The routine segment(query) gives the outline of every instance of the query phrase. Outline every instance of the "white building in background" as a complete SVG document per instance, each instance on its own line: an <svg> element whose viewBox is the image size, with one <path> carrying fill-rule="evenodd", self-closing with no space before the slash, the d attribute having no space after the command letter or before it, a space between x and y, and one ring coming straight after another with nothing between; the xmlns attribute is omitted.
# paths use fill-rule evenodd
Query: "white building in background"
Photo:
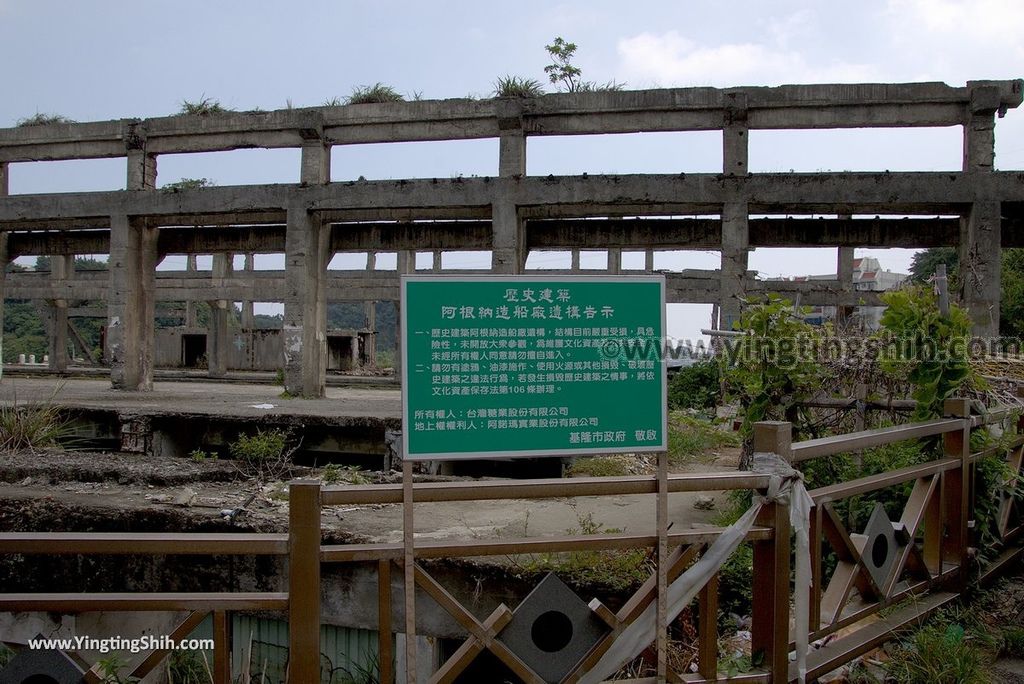
<svg viewBox="0 0 1024 684"><path fill-rule="evenodd" d="M881 292L894 289L909 278L909 274L898 273L883 269L876 257L864 257L854 259L852 277L854 291ZM848 324L860 326L867 330L877 330L880 326L880 320L885 308L884 306L856 306L848 316ZM835 320L837 311L835 306L813 306L805 316L807 322L820 325L827 321ZM838 280L837 274L831 274L768 278L767 281L787 281L798 282L816 280Z"/></svg>

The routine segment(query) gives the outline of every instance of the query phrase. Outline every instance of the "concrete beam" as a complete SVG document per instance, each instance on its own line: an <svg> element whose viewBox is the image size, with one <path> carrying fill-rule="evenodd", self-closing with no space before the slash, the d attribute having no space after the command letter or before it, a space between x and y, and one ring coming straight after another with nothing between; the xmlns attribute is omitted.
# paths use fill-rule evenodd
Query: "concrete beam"
<svg viewBox="0 0 1024 684"><path fill-rule="evenodd" d="M970 105L972 87L996 88L999 109L1018 107L1021 101L1021 81L972 82L964 89L939 83L802 85L767 88L689 88L636 91L551 94L514 103L522 108L522 130L528 135L598 134L624 132L720 129L731 99L741 95L747 101L750 128L835 128L854 127L945 126L961 124L964 108ZM341 144L499 137L509 104L505 99L478 100L451 100L372 104L225 114L211 117L183 116L0 129L0 162L126 156L124 140L144 132L148 154L217 151L244 148L302 147L313 130L327 144Z"/></svg>
<svg viewBox="0 0 1024 684"><path fill-rule="evenodd" d="M0 227L7 229L52 228L55 223L67 220L92 220L105 212L151 218L148 223L184 219L191 215L223 215L267 213L279 217L284 207L302 206L330 218L331 213L358 210L366 217L394 218L395 210L415 219L423 212L483 211L500 204L521 207L521 218L607 216L622 212L644 215L691 213L718 213L725 202L746 201L753 214L831 213L908 214L961 214L977 195L1024 203L1024 172L961 173L917 172L885 173L757 174L741 177L706 174L522 178L379 181L308 186L278 185L206 188L176 192L108 192L13 196L0 199Z"/></svg>
<svg viewBox="0 0 1024 684"><path fill-rule="evenodd" d="M152 391L153 373L155 296L156 231L124 215L111 216L111 244L109 264L109 274L107 343L110 359L112 386L116 389L135 391Z"/></svg>

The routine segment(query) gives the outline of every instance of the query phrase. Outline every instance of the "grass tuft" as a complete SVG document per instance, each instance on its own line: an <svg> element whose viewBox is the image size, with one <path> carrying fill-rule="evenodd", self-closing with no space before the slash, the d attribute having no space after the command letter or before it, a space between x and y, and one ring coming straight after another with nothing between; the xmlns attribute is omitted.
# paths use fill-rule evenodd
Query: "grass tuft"
<svg viewBox="0 0 1024 684"><path fill-rule="evenodd" d="M530 98L539 97L545 94L542 84L538 80L509 75L498 78L494 85L494 96L498 98Z"/></svg>
<svg viewBox="0 0 1024 684"><path fill-rule="evenodd" d="M58 387L50 398L44 401L19 403L16 396L11 405L0 407L0 452L7 452L38 449L55 446L69 437L71 433L68 420L62 416L59 409L54 403L54 399L60 388Z"/></svg>
<svg viewBox="0 0 1024 684"><path fill-rule="evenodd" d="M391 87L378 82L371 86L361 86L354 88L352 94L346 98L346 104L365 104L378 103L401 102L405 101L405 97Z"/></svg>
<svg viewBox="0 0 1024 684"><path fill-rule="evenodd" d="M222 106L220 102L204 95L199 100L195 101L183 100L178 115L200 116L207 116L227 113L233 111Z"/></svg>

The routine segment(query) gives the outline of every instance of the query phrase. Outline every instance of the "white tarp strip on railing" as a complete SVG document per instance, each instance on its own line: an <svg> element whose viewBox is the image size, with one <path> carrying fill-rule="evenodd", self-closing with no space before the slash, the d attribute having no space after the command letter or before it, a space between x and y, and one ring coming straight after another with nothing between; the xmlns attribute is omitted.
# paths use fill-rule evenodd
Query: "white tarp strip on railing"
<svg viewBox="0 0 1024 684"><path fill-rule="evenodd" d="M790 521L797 539L795 617L797 667L801 684L805 681L808 644L810 569L809 546L809 513L812 502L803 484L800 473L773 454L755 454L755 471L770 471L772 475L766 497L755 496L751 507L734 523L723 531L698 560L668 587L668 621L674 620L716 573L745 539L765 504L788 501L790 506ZM656 640L656 603L652 602L643 613L626 628L596 665L580 679L580 684L596 684L612 675L628 662L638 656ZM788 545L788 539L776 541Z"/></svg>

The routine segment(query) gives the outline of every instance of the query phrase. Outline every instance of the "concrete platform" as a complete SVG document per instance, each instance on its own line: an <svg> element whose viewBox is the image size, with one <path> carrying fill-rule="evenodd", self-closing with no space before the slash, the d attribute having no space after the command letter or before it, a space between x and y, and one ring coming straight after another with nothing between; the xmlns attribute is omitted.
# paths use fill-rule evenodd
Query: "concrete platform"
<svg viewBox="0 0 1024 684"><path fill-rule="evenodd" d="M400 419L401 397L399 389L353 388L327 388L327 397L320 399L282 398L282 387L254 384L187 381L155 382L153 392L125 392L111 389L109 380L102 378L66 378L4 377L0 382L0 404L8 405L15 399L20 402L53 399L56 404L70 408L126 412L143 415L181 414L186 413L237 418L252 418L272 416L303 416L345 419L368 419L394 421L397 426Z"/></svg>

